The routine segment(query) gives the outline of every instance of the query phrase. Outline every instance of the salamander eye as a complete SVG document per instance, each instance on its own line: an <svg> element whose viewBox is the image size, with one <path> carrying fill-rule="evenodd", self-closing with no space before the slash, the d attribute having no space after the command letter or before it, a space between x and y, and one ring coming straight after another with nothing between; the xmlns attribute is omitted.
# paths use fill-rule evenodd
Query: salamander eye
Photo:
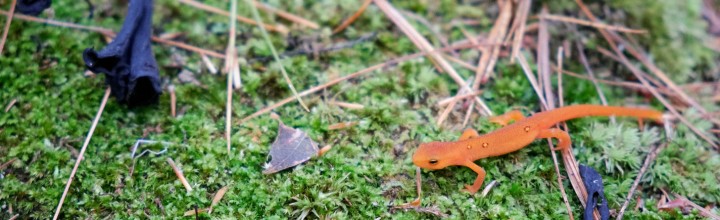
<svg viewBox="0 0 720 220"><path fill-rule="evenodd" d="M438 162L438 160L434 159L432 159L428 162L431 164L437 164Z"/></svg>

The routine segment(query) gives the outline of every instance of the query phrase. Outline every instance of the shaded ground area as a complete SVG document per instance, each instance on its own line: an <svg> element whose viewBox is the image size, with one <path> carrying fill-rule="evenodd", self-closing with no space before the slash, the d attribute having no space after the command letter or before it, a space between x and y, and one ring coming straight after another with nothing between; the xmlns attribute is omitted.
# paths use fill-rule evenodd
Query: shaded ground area
<svg viewBox="0 0 720 220"><path fill-rule="evenodd" d="M129 109L110 99L64 203L61 218L163 218L180 216L187 211L210 206L214 194L225 185L230 188L211 214L200 214L205 218L315 218L346 219L350 217L416 219L436 216L412 211L394 211L391 207L412 201L416 197L412 154L421 142L458 139L469 102L459 102L442 126L435 123L444 108L436 103L458 93L458 85L448 76L438 72L428 59L420 58L390 66L303 97L311 112L307 112L295 101L274 110L286 126L301 129L321 146L331 144L335 147L324 156L287 171L271 175L261 174L271 145L277 134L278 122L266 114L242 123L240 119L292 95L257 27L238 22L237 51L247 64L242 66L243 89L234 90L231 152L228 156L224 141L226 88L226 76L208 73L199 54L162 44L153 45L164 84L159 106ZM106 40L99 34L14 19L0 63L0 164L15 160L0 172L0 218L47 218L53 214L105 89L102 75L86 77L81 53L86 47L103 48ZM363 1L327 1L270 1L266 3L321 24L315 31L262 12L264 23L285 25L290 31L287 35L270 32L271 40L280 53L288 53L282 62L298 92L419 50L377 7L371 6L347 30L332 36L332 29L357 10ZM513 154L477 161L487 172L486 182L498 182L485 197L459 191L477 177L470 169L459 167L423 173L423 205L432 206L455 219L494 218L568 218L559 188L564 186L576 219L583 210L560 163L563 184L558 186L556 169L545 142L538 141ZM717 48L716 39L708 32L701 1L649 1L611 1L603 5L587 1L594 13L605 22L650 31L645 35L630 35L679 86L709 111L710 116L673 101L694 126L714 137L718 127L708 118L717 119ZM697 211L660 211L657 206L664 192L678 194L716 213L720 199L720 155L707 143L695 135L684 125L677 125L674 140L660 152L644 176L625 217L656 219L703 218ZM620 208L652 145L665 141L662 128L653 126L640 130L633 119L618 119L616 124L604 118L586 118L568 122L577 161L595 168L604 178L606 196L613 214ZM466 41L463 31L486 38L499 12L495 1L392 1L420 32L439 49L445 43ZM229 26L226 17L211 14L172 0L155 0L154 35L181 33L174 40L217 52L226 50ZM586 75L586 69L579 60L576 43L580 41L596 77L614 82L638 82L626 67L598 51L609 46L595 28L553 21L549 26L552 64L559 46L567 49L564 69ZM480 96L496 115L512 109L522 109L527 114L540 110L537 97L520 65L509 62L509 47L501 50L494 75L482 88ZM54 1L51 9L39 16L118 31L126 10L125 1L95 2L92 19L85 3ZM600 83L600 89L611 105L644 105L663 110L663 105L643 90ZM562 84L565 104L601 103L593 82L565 75ZM523 54L535 68L538 30L531 29L543 2L533 2ZM131 148L138 139L170 142L166 152L157 155L147 154L132 161ZM585 19L573 1L548 1L549 13ZM445 54L476 66L481 52L473 49L459 49ZM500 127L473 113L469 125L484 134ZM171 157L184 174L193 190L188 193L166 162ZM173 85L177 99L177 117L171 116L168 85ZM464 79L470 79L476 72L452 63ZM252 17L244 1L239 1L238 14ZM227 10L228 2L214 0L203 3ZM165 149L162 144L142 145L137 151ZM351 127L331 130L332 125L351 122ZM363 108L346 108L336 102L359 104ZM7 10L11 1L0 0L0 9ZM312 48L334 48L315 54ZM222 67L221 59L211 58L217 67Z"/></svg>

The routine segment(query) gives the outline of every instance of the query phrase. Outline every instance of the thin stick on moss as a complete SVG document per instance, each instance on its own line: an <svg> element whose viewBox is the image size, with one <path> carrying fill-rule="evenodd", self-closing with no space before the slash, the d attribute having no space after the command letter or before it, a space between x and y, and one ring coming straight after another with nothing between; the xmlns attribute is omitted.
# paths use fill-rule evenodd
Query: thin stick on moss
<svg viewBox="0 0 720 220"><path fill-rule="evenodd" d="M188 193L192 191L192 187L190 186L181 169L178 168L175 163L170 157L166 158L167 163L169 164L178 178L181 182Z"/></svg>
<svg viewBox="0 0 720 220"><path fill-rule="evenodd" d="M264 3L253 0L253 3L255 7L266 12L275 14L279 17L298 24L302 26L308 27L312 29L319 29L320 26L316 23L307 19L301 17L285 11L275 8Z"/></svg>
<svg viewBox="0 0 720 220"><path fill-rule="evenodd" d="M252 0L246 0L248 6L249 5L258 26L266 43L270 49L274 58L276 62L279 66L282 74L287 84L297 100L304 109L308 112L310 111L301 98L298 94L291 80L288 75L284 66L271 40L264 27L261 25L262 23L259 13L255 7L252 7Z"/></svg>
<svg viewBox="0 0 720 220"><path fill-rule="evenodd" d="M603 29L598 29L609 44L617 57L620 59L621 63L627 67L645 87L649 89L653 96L659 101L676 117L692 131L709 144L716 150L720 148L714 140L709 137L692 124L684 117L680 113L672 104L659 93L655 87L651 86L647 79L642 74L640 70L633 64L629 60L624 54L623 50L621 50L613 39L610 33L609 33ZM578 5L585 15L593 21L597 21L598 20L581 0L575 0ZM664 82L673 88L676 88L669 78ZM649 61L643 62L647 67L653 66ZM699 110L703 113L704 109L700 106ZM678 87L677 89L678 93L682 92ZM690 104L695 100L689 99ZM657 76L665 76L664 74L660 74ZM655 72L659 72L659 68L658 71L652 71Z"/></svg>
<svg viewBox="0 0 720 220"><path fill-rule="evenodd" d="M634 181L633 184L629 190L625 200L618 214L616 219L621 220L627 207L628 206L637 187L644 174L647 170L649 166L655 159L659 153L663 149L667 146L667 142L658 145L654 145L649 154L646 158L642 166L639 171L637 176Z"/></svg>
<svg viewBox="0 0 720 220"><path fill-rule="evenodd" d="M2 36L2 39L0 39L0 58L2 55L3 50L6 42L9 31L10 26L14 16L14 11L17 1L18 0L12 0L8 14L6 22L4 28Z"/></svg>
<svg viewBox="0 0 720 220"><path fill-rule="evenodd" d="M580 60L586 71L597 92L601 102L604 106L607 106L608 104L607 100L595 77L594 73L588 61L587 60L584 50L584 48L580 42L577 42L577 47ZM610 120L612 125L616 125L616 121L614 116L610 116ZM559 75L563 75L560 72Z"/></svg>
<svg viewBox="0 0 720 220"><path fill-rule="evenodd" d="M17 100L18 99L12 99L14 100L10 100L12 101L5 107L4 112L6 112L6 113L16 104Z"/></svg>
<svg viewBox="0 0 720 220"><path fill-rule="evenodd" d="M1 166L0 164L0 171L4 170L5 168L10 166L13 162L17 161L17 158L14 158L10 160L5 163L4 162Z"/></svg>
<svg viewBox="0 0 720 220"><path fill-rule="evenodd" d="M510 62L514 63L517 56L522 48L522 40L525 35L527 25L526 25L529 12L532 4L532 0L522 0L519 4L517 11L516 11L513 31L512 50L511 55Z"/></svg>
<svg viewBox="0 0 720 220"><path fill-rule="evenodd" d="M620 26L610 25L594 21L588 21L570 17L562 16L558 15L546 14L539 17L549 20L558 21L568 23L572 23L580 25L593 27L599 29L603 29L611 31L615 31L634 34L646 34L648 31L641 29L633 29Z"/></svg>
<svg viewBox="0 0 720 220"><path fill-rule="evenodd" d="M234 18L230 14L230 12L204 4L200 2L193 0L178 0L178 2L183 3L201 10L229 17L230 18ZM271 31L277 32L282 34L286 34L289 32L287 28L283 26L276 26L267 24L263 24L256 21L250 18L244 17L236 14L235 18L239 21L247 24L254 25L258 25ZM248 4L251 8L255 9L252 3Z"/></svg>
<svg viewBox="0 0 720 220"><path fill-rule="evenodd" d="M224 71L227 75L227 87L226 110L226 115L225 136L227 151L228 155L230 155L231 147L231 134L232 100L232 90L233 78L237 63L235 61L237 58L237 54L235 50L236 26L236 22L234 18L237 12L237 0L231 0L231 14L229 24L230 22L229 40L228 45L226 49L226 55Z"/></svg>
<svg viewBox="0 0 720 220"><path fill-rule="evenodd" d="M410 24L390 3L385 0L375 0L375 5L383 11L384 13L422 52L435 51L434 47L414 28ZM464 94L472 90L466 82L444 58L439 53L429 53L428 56L438 67L438 71L444 71L462 88L458 93ZM482 113L486 115L493 115L492 111L487 106L483 100L478 97L474 97L474 100L482 107L483 111Z"/></svg>
<svg viewBox="0 0 720 220"><path fill-rule="evenodd" d="M102 101L90 128L84 142L79 155L76 160L75 164L73 168L57 207L54 215L53 220L56 220L58 217L64 201L66 197L80 163L83 159L84 154L90 141L92 137L96 127L101 117L107 102L111 93L110 86L105 91Z"/></svg>
<svg viewBox="0 0 720 220"><path fill-rule="evenodd" d="M345 29L356 20L359 16L363 14L363 13L372 2L372 0L365 0L358 10L352 15L347 19L344 21L337 27L333 30L332 34L336 34L344 30Z"/></svg>
<svg viewBox="0 0 720 220"><path fill-rule="evenodd" d="M170 95L170 101L171 115L174 119L176 116L176 97L174 85L169 85L168 88Z"/></svg>
<svg viewBox="0 0 720 220"><path fill-rule="evenodd" d="M562 183L561 174L557 157L556 153L553 149L552 143L548 138L549 147L550 145L551 154L555 168L556 172L558 176L557 180L558 182L562 197L569 215L570 219L573 220L574 218L567 194L566 193L564 187ZM558 94L558 106L560 107L564 106L563 88L562 81L562 74L558 70L558 82L557 86ZM559 47L557 54L557 64L560 70L562 70L564 57L563 51L563 47ZM563 124L567 131L567 125L564 121Z"/></svg>
<svg viewBox="0 0 720 220"><path fill-rule="evenodd" d="M70 28L74 29L91 31L99 33L108 36L114 36L117 34L109 29L98 27L81 25L68 22L59 21L50 19L46 19L30 16L19 14L14 14L13 18L21 20L42 23L57 26ZM197 47L183 43L160 38L156 36L152 36L152 41L159 43L176 47L201 54L224 59L224 55L213 51ZM0 14L3 15L8 16L9 12L0 9Z"/></svg>
<svg viewBox="0 0 720 220"><path fill-rule="evenodd" d="M301 97L308 95L324 89L331 86L339 83L346 80L360 76L385 67L399 63L422 56L424 56L428 53L439 53L444 51L463 48L468 48L476 45L470 44L461 44L450 47L440 49L442 50L417 53L397 58L383 63L377 64L348 75L334 79L326 83L309 89L302 92L297 95ZM294 97L289 97L276 103L266 107L240 120L240 124L244 123L256 117L269 112L276 108L288 103L295 99Z"/></svg>

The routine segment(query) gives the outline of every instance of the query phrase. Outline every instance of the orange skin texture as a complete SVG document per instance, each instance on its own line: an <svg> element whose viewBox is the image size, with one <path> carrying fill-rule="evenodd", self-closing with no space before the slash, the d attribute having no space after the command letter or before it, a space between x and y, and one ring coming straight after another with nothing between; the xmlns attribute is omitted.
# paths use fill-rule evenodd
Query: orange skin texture
<svg viewBox="0 0 720 220"><path fill-rule="evenodd" d="M525 119L520 111L512 111L500 116L492 117L489 121L505 125L512 120L516 122L485 135L480 135L473 129L465 130L458 141L446 142L431 142L421 144L413 156L413 163L419 167L432 170L442 169L449 166L465 166L475 171L478 175L473 185L466 185L466 189L473 194L479 190L484 180L485 172L483 168L474 163L475 160L507 154L521 149L540 138L555 138L559 140L555 150L567 149L571 144L570 138L567 132L552 127L561 122L572 119L590 116L625 116L650 119L662 124L662 112L649 109L593 105L573 105L535 114Z"/></svg>

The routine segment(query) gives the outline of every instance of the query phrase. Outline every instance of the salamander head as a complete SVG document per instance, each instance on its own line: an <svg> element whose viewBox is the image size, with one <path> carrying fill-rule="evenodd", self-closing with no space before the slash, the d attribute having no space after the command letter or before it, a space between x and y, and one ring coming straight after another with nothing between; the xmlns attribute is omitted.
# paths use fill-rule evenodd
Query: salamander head
<svg viewBox="0 0 720 220"><path fill-rule="evenodd" d="M446 147L447 143L439 142L430 142L421 144L413 156L413 162L416 166L427 169L434 170L442 169L450 165L454 165L451 154L453 152L452 149L447 146Z"/></svg>

